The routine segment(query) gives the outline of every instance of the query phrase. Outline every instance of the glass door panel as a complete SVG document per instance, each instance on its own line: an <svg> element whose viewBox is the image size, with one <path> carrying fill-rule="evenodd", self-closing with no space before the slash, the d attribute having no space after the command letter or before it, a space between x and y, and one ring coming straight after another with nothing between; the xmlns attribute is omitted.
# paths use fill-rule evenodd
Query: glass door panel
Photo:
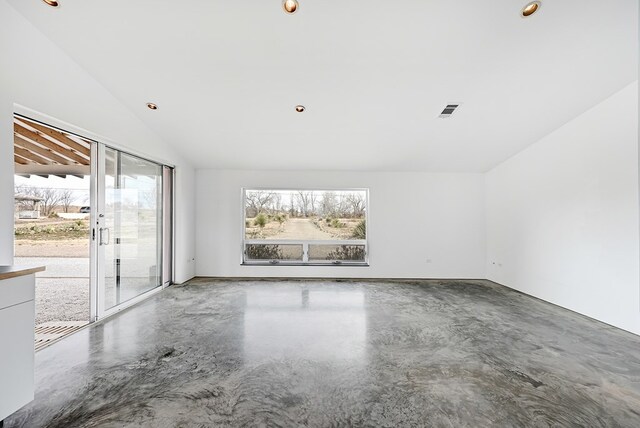
<svg viewBox="0 0 640 428"><path fill-rule="evenodd" d="M155 163L105 146L104 151L104 202L103 209L100 213L100 227L98 231L98 238L103 268L101 291L99 293L102 303L103 313L125 302L162 285L163 201L163 167Z"/></svg>

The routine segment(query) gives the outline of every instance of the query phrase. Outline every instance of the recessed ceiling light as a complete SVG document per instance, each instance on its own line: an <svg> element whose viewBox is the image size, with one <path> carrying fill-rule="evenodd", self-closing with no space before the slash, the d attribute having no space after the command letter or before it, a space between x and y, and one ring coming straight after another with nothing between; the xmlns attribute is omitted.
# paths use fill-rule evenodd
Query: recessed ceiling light
<svg viewBox="0 0 640 428"><path fill-rule="evenodd" d="M532 15L537 12L540 8L542 4L538 1L534 1L529 3L522 9L521 13L522 17L528 17Z"/></svg>
<svg viewBox="0 0 640 428"><path fill-rule="evenodd" d="M155 104L150 102L148 104L147 102L147 107L152 110L157 110L158 108L159 107Z"/></svg>
<svg viewBox="0 0 640 428"><path fill-rule="evenodd" d="M282 3L284 11L288 14L292 14L296 12L298 10L299 4L297 0L283 0L283 3Z"/></svg>
<svg viewBox="0 0 640 428"><path fill-rule="evenodd" d="M55 0L43 0L43 2L52 7L57 7L59 6L59 2Z"/></svg>
<svg viewBox="0 0 640 428"><path fill-rule="evenodd" d="M305 107L301 105L297 105L295 108L296 111L300 113L305 111Z"/></svg>

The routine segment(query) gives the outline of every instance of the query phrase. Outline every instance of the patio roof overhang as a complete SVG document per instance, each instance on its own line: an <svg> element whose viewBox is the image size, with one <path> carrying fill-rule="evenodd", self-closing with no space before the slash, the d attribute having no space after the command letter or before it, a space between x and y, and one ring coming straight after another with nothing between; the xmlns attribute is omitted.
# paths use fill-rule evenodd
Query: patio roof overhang
<svg viewBox="0 0 640 428"><path fill-rule="evenodd" d="M68 175L83 176L90 174L90 142L72 134L68 134L22 117L14 117L14 164L16 174L25 175L36 175L43 176L54 175L64 177Z"/></svg>

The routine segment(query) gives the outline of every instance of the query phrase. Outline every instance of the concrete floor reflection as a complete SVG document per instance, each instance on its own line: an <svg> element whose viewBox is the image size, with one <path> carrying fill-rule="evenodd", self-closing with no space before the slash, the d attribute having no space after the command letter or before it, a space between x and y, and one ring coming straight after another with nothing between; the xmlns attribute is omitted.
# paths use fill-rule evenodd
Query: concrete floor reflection
<svg viewBox="0 0 640 428"><path fill-rule="evenodd" d="M276 290L267 287L247 290L244 314L244 357L249 363L272 358L278 359L292 357L318 361L345 360L364 362L366 350L367 323L364 290L342 290L301 287L294 285Z"/></svg>

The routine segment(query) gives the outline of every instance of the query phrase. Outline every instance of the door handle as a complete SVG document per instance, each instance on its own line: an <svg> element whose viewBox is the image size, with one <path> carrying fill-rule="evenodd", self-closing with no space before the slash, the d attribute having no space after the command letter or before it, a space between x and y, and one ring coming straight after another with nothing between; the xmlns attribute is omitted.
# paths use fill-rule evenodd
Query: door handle
<svg viewBox="0 0 640 428"><path fill-rule="evenodd" d="M110 241L110 229L108 228L100 228L99 231L99 245L109 245ZM104 237L104 232L107 232L107 239L105 242Z"/></svg>

